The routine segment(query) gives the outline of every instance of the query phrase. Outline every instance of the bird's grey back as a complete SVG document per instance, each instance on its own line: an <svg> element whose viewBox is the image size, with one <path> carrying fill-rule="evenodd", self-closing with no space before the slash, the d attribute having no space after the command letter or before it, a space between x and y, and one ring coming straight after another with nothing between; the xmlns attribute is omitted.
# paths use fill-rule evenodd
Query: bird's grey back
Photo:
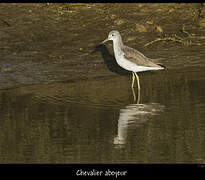
<svg viewBox="0 0 205 180"><path fill-rule="evenodd" d="M143 55L143 54L136 50L125 45L124 45L122 49L124 53L124 57L130 61L134 63L139 66L145 66L156 67L160 67L160 65L158 65L151 61L153 60L149 58Z"/></svg>

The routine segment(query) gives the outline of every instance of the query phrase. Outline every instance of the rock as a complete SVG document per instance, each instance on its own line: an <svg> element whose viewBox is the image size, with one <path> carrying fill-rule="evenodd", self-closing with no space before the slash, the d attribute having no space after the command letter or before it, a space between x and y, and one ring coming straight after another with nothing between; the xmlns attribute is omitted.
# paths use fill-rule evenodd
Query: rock
<svg viewBox="0 0 205 180"><path fill-rule="evenodd" d="M136 37L135 36L131 36L127 38L127 41L132 41L136 39Z"/></svg>
<svg viewBox="0 0 205 180"><path fill-rule="evenodd" d="M112 14L110 17L111 19L115 19L117 16L118 15Z"/></svg>
<svg viewBox="0 0 205 180"><path fill-rule="evenodd" d="M152 20L148 21L150 20L146 21L147 24L152 25L153 23L153 21Z"/></svg>
<svg viewBox="0 0 205 180"><path fill-rule="evenodd" d="M125 23L126 22L122 19L118 19L113 22L117 25L121 25Z"/></svg>
<svg viewBox="0 0 205 180"><path fill-rule="evenodd" d="M156 26L156 30L161 33L163 33L163 30L161 26Z"/></svg>
<svg viewBox="0 0 205 180"><path fill-rule="evenodd" d="M147 32L147 30L145 26L141 24L136 24L136 31L141 32Z"/></svg>
<svg viewBox="0 0 205 180"><path fill-rule="evenodd" d="M169 13L173 12L174 10L174 8L170 8L172 9L169 9Z"/></svg>

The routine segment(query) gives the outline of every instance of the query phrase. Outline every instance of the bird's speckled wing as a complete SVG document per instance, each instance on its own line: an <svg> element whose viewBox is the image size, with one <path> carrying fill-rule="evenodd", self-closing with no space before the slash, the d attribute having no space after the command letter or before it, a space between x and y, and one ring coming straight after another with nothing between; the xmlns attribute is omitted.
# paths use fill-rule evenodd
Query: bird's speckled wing
<svg viewBox="0 0 205 180"><path fill-rule="evenodd" d="M134 49L127 46L123 46L122 51L123 49L124 55L125 58L139 66L157 67L160 67L160 65L158 65L152 62L150 58L148 58L138 51Z"/></svg>

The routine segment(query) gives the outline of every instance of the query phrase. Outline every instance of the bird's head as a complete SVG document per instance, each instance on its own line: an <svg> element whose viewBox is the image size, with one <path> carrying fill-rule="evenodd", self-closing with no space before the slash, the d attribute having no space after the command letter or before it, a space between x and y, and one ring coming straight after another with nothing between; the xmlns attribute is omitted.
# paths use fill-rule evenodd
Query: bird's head
<svg viewBox="0 0 205 180"><path fill-rule="evenodd" d="M113 40L114 41L118 39L119 37L120 39L120 33L118 31L114 30L112 30L109 34L107 39L105 39L102 43L102 44L110 40Z"/></svg>

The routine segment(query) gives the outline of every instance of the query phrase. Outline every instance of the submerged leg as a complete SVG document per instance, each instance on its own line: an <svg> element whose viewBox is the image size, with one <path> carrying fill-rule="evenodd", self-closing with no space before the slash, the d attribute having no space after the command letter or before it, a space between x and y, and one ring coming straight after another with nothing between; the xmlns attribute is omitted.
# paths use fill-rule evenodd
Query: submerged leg
<svg viewBox="0 0 205 180"><path fill-rule="evenodd" d="M138 89L138 95L137 104L139 104L140 100L140 89Z"/></svg>
<svg viewBox="0 0 205 180"><path fill-rule="evenodd" d="M133 87L132 88L133 97L134 99L134 103L136 100L136 95Z"/></svg>
<svg viewBox="0 0 205 180"><path fill-rule="evenodd" d="M139 104L140 100L140 85L139 78L136 72L134 72L135 75L137 80L138 88L138 97L137 104Z"/></svg>
<svg viewBox="0 0 205 180"><path fill-rule="evenodd" d="M135 78L136 76L138 87L138 93L137 104L139 104L140 100L140 87L139 78L137 74L135 73L137 72L132 72L132 76L133 74L132 79L132 89L134 100L135 103L136 99L136 95L134 89L134 84Z"/></svg>
<svg viewBox="0 0 205 180"><path fill-rule="evenodd" d="M134 72L132 72L132 89L134 86L135 77Z"/></svg>
<svg viewBox="0 0 205 180"><path fill-rule="evenodd" d="M138 86L138 90L140 90L140 85L139 78L136 72L132 72L135 74L137 81Z"/></svg>
<svg viewBox="0 0 205 180"><path fill-rule="evenodd" d="M136 101L136 96L134 88L132 86L132 90L134 101L135 103ZM138 89L138 95L137 100L137 104L139 104L140 100L140 89Z"/></svg>

